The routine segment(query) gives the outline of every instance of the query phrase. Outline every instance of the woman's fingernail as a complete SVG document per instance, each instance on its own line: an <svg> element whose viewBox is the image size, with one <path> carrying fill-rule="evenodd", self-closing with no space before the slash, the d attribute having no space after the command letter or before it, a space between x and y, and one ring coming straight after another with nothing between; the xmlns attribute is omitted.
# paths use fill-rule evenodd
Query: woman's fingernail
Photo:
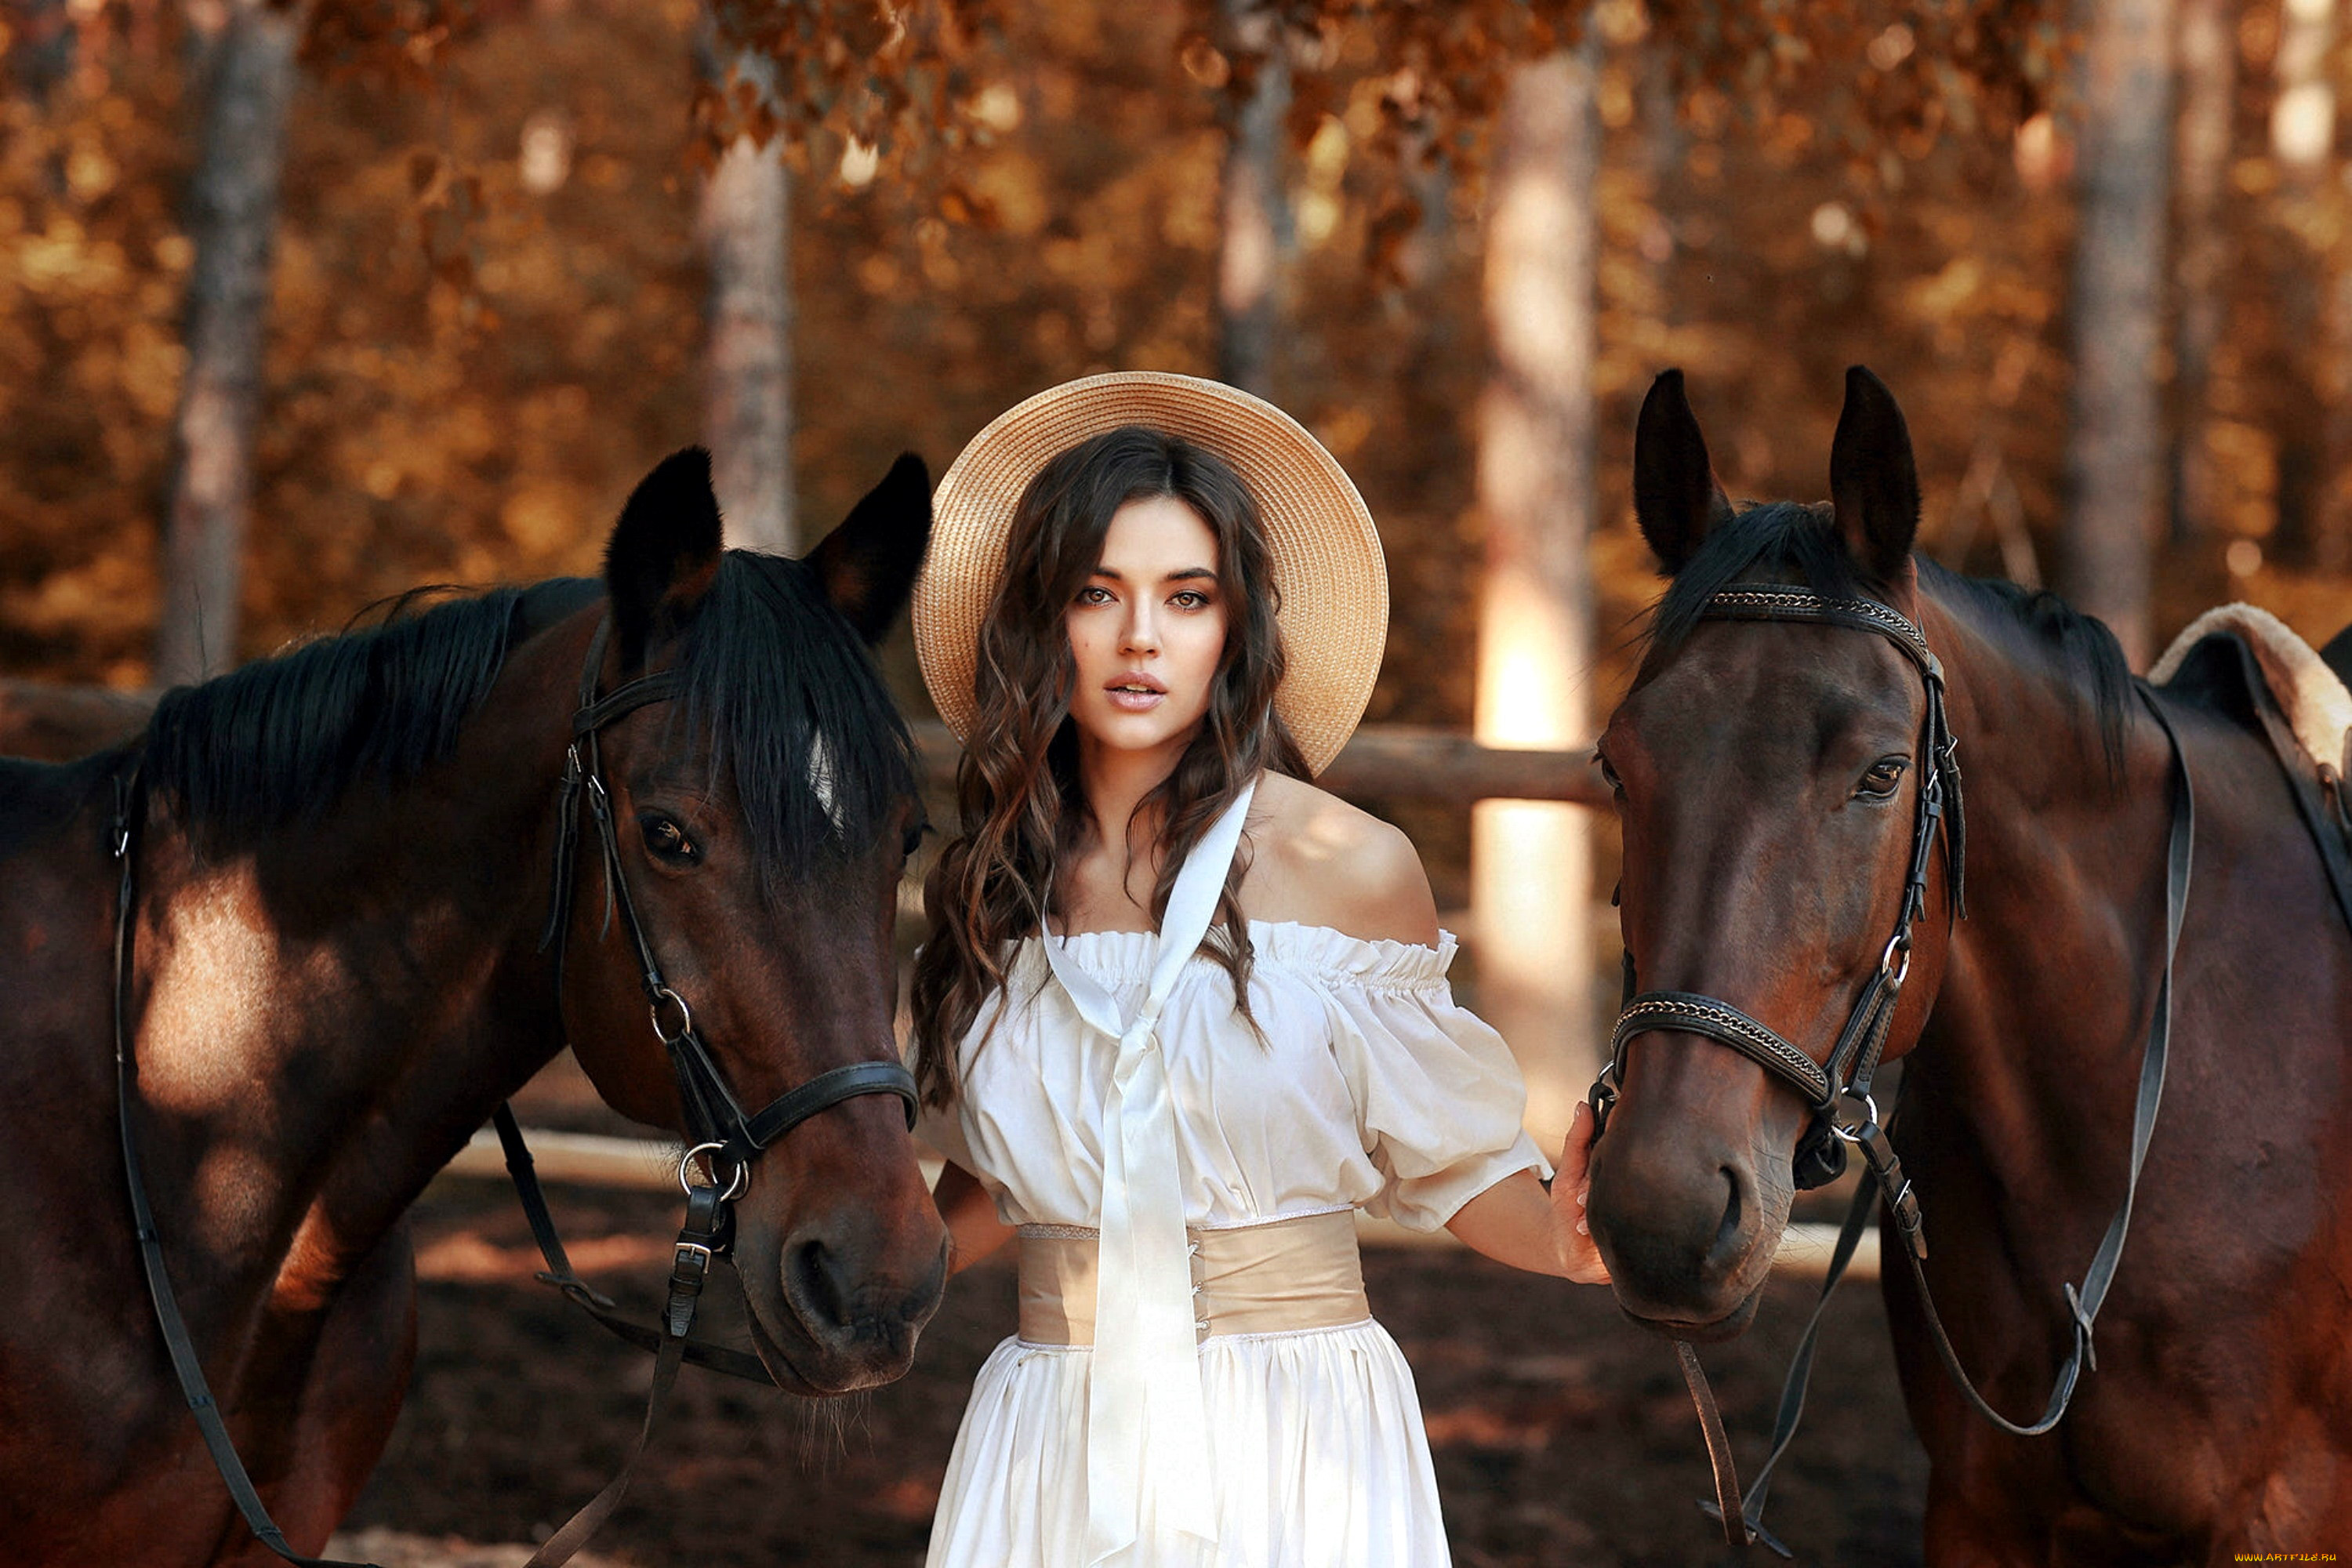
<svg viewBox="0 0 2352 1568"><path fill-rule="evenodd" d="M1589 1235L1589 1224L1585 1219L1580 1219L1577 1222L1576 1230L1580 1235Z"/></svg>

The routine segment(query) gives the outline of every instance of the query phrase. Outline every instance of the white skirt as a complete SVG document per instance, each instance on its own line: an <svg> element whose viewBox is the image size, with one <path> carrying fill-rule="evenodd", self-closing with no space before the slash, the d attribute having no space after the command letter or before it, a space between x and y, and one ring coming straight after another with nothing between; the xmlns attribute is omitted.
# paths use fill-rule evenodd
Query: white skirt
<svg viewBox="0 0 2352 1568"><path fill-rule="evenodd" d="M1371 1319L1356 1325L1287 1332L1210 1337L1199 1356L1219 1509L1219 1542L1213 1546L1184 1535L1176 1546L1154 1545L1148 1515L1144 1542L1111 1560L1121 1568L1442 1568L1450 1562L1424 1427L1411 1372L1391 1335ZM1085 1443L1091 1356L1088 1347L1037 1345L1012 1337L1002 1342L979 1372L945 1477L926 1568L1081 1568L1087 1520Z"/></svg>

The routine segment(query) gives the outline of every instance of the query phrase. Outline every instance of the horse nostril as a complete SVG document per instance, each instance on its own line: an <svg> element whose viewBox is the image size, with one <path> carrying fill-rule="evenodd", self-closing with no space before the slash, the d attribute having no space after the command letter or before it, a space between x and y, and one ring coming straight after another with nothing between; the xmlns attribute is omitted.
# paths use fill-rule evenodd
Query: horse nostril
<svg viewBox="0 0 2352 1568"><path fill-rule="evenodd" d="M811 1329L835 1330L847 1326L849 1313L846 1295L838 1278L835 1257L821 1239L810 1239L793 1246L788 1251L785 1269L787 1291Z"/></svg>
<svg viewBox="0 0 2352 1568"><path fill-rule="evenodd" d="M1727 1199L1711 1251L1711 1261L1736 1262L1742 1250L1744 1218L1743 1184L1738 1173L1729 1166L1721 1168L1727 1190Z"/></svg>

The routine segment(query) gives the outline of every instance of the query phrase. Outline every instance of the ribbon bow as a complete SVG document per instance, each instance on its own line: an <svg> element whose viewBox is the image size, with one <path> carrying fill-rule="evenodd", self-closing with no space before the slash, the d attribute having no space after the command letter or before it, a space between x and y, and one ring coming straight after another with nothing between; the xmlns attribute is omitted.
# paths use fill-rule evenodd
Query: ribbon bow
<svg viewBox="0 0 2352 1568"><path fill-rule="evenodd" d="M1139 1539L1148 1493L1159 1524L1213 1544L1217 1539L1214 1493L1198 1366L1198 1340L1177 1146L1175 1106L1156 1026L1173 985L1211 925L1255 790L1253 780L1200 839L1175 879L1160 930L1146 997L1132 1022L1122 1022L1113 998L1062 952L1062 942L1049 937L1042 943L1054 974L1086 1023L1118 1044L1104 1112L1097 1300L1089 1389L1087 1468L1088 1519L1085 1563L1092 1568Z"/></svg>

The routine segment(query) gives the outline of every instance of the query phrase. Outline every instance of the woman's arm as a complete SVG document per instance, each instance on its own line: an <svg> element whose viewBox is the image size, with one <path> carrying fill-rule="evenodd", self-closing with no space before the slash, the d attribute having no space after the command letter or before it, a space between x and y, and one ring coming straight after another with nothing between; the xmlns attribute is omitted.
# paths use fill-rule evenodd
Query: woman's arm
<svg viewBox="0 0 2352 1568"><path fill-rule="evenodd" d="M1014 1227L1005 1226L998 1217L993 1200L975 1176L952 1162L946 1164L933 1192L935 1205L950 1235L950 1275L987 1257L1017 1233Z"/></svg>
<svg viewBox="0 0 2352 1568"><path fill-rule="evenodd" d="M1516 1268L1587 1283L1605 1283L1610 1277L1591 1236L1583 1214L1588 1188L1587 1167L1593 1132L1591 1109L1580 1102L1549 1195L1532 1171L1519 1171L1479 1194L1462 1207L1448 1223L1448 1229L1475 1251Z"/></svg>

